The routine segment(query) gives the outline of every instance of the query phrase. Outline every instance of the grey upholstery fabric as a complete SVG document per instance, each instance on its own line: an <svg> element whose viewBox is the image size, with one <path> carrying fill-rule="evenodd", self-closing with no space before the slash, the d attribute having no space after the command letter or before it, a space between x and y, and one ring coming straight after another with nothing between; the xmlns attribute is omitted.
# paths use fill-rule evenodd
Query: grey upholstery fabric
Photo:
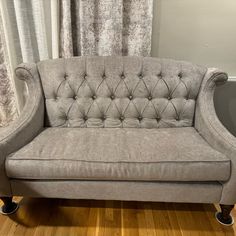
<svg viewBox="0 0 236 236"><path fill-rule="evenodd" d="M139 57L74 57L76 58L51 60L43 61L38 64L46 101L46 108L48 119L48 126L59 127L115 127L140 128L177 127L192 126L195 107L195 102L206 68L198 66L185 62L163 59Z"/></svg>
<svg viewBox="0 0 236 236"><path fill-rule="evenodd" d="M222 154L216 151L209 146L197 132L193 127L187 128L140 129L124 128L108 128L102 129L92 128L88 129L78 128L48 128L41 133L31 142L15 153L9 156L6 161L6 167L7 175L12 178L35 179L86 179L109 180L135 180L148 181L152 180L161 181L227 181L230 175L230 161Z"/></svg>
<svg viewBox="0 0 236 236"><path fill-rule="evenodd" d="M164 59L135 57L79 57L77 58L50 60L38 63L38 72L36 64L20 65L16 71L19 78L27 82L29 90L29 98L20 118L9 126L1 130L0 137L0 196L9 196L13 194L50 197L164 201L195 202L219 202L223 204L234 204L236 200L236 140L220 123L215 113L213 99L215 85L227 81L227 74L215 69L209 69L189 63ZM45 117L48 125L53 126L42 131ZM44 100L46 104L46 114L44 114ZM40 76L44 93L42 96Z"/></svg>
<svg viewBox="0 0 236 236"><path fill-rule="evenodd" d="M177 202L204 203L216 203L220 201L222 187L221 184L213 182L204 182L200 183L192 182L185 183L181 182L155 182L109 181L47 181L11 180L11 185L13 190L16 195L22 195L30 197L41 197L77 199L97 199L112 200L145 201Z"/></svg>
<svg viewBox="0 0 236 236"><path fill-rule="evenodd" d="M27 84L29 93L28 99L24 108L22 112L16 121L12 122L9 126L1 129L0 138L0 196L11 196L12 194L10 184L7 177L5 173L5 159L7 155L17 150L28 143L41 131L43 127L44 117L44 106L42 93L40 80L38 74L37 68L35 64L21 64L16 70L16 76L20 79L24 80Z"/></svg>
<svg viewBox="0 0 236 236"><path fill-rule="evenodd" d="M199 132L207 141L212 147L224 154L231 160L231 176L229 180L225 183L223 185L222 197L221 198L220 203L225 204L234 204L236 201L236 138L228 132L218 119L215 111L213 97L214 91L216 86L223 83L227 80L227 76L228 75L217 69L211 68L213 69L209 69L204 79L197 103L196 112L195 127Z"/></svg>

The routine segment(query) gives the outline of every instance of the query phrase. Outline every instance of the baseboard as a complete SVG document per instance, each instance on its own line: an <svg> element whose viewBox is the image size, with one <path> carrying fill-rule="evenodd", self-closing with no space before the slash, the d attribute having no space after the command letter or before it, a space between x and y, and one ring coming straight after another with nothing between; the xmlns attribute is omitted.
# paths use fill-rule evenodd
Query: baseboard
<svg viewBox="0 0 236 236"><path fill-rule="evenodd" d="M229 76L229 77L228 81L232 82L236 82L236 76Z"/></svg>

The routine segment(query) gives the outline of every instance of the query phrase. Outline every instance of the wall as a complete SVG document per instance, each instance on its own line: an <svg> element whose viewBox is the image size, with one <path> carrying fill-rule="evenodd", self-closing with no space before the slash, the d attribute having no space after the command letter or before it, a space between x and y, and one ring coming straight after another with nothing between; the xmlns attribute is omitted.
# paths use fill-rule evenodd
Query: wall
<svg viewBox="0 0 236 236"><path fill-rule="evenodd" d="M152 41L152 56L185 60L191 61L198 64L202 64L211 67L217 67L222 69L228 73L231 81L225 85L217 88L215 96L215 105L218 116L224 125L236 136L236 48L236 1L234 0L172 0L154 0L153 38Z"/></svg>
<svg viewBox="0 0 236 236"><path fill-rule="evenodd" d="M228 81L225 85L221 86L216 89L215 98L215 105L217 114L219 118L226 128L235 136L236 136L236 82Z"/></svg>

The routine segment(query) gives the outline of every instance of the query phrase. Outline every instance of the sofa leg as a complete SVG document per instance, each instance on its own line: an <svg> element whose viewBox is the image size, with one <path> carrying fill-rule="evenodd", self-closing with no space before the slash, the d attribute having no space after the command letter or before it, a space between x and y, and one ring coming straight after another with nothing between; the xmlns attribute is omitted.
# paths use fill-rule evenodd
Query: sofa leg
<svg viewBox="0 0 236 236"><path fill-rule="evenodd" d="M230 226L234 224L234 220L230 213L231 211L234 207L234 205L226 205L220 204L221 210L221 212L216 212L215 216L218 222L223 225L228 226Z"/></svg>
<svg viewBox="0 0 236 236"><path fill-rule="evenodd" d="M9 215L14 213L18 210L19 206L17 203L12 201L12 197L1 197L0 199L2 200L4 204L0 209L0 213L4 215Z"/></svg>

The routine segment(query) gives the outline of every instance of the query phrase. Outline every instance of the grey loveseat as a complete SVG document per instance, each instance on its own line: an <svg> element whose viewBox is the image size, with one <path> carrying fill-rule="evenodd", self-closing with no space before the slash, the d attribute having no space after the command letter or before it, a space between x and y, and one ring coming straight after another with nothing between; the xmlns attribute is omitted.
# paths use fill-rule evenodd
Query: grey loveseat
<svg viewBox="0 0 236 236"><path fill-rule="evenodd" d="M1 130L0 139L0 195L5 204L2 208L3 214L9 214L17 210L17 204L11 201L14 195L33 197L126 200L207 203L220 203L222 211L217 213L217 219L227 225L234 223L230 213L236 200L236 140L222 125L216 116L213 101L213 96L216 85L224 83L227 79L227 74L215 69L209 69L186 62L166 59L134 57L74 57L76 58L48 60L35 64L20 64L16 70L16 76L28 84L28 99L20 117L8 127Z"/></svg>

